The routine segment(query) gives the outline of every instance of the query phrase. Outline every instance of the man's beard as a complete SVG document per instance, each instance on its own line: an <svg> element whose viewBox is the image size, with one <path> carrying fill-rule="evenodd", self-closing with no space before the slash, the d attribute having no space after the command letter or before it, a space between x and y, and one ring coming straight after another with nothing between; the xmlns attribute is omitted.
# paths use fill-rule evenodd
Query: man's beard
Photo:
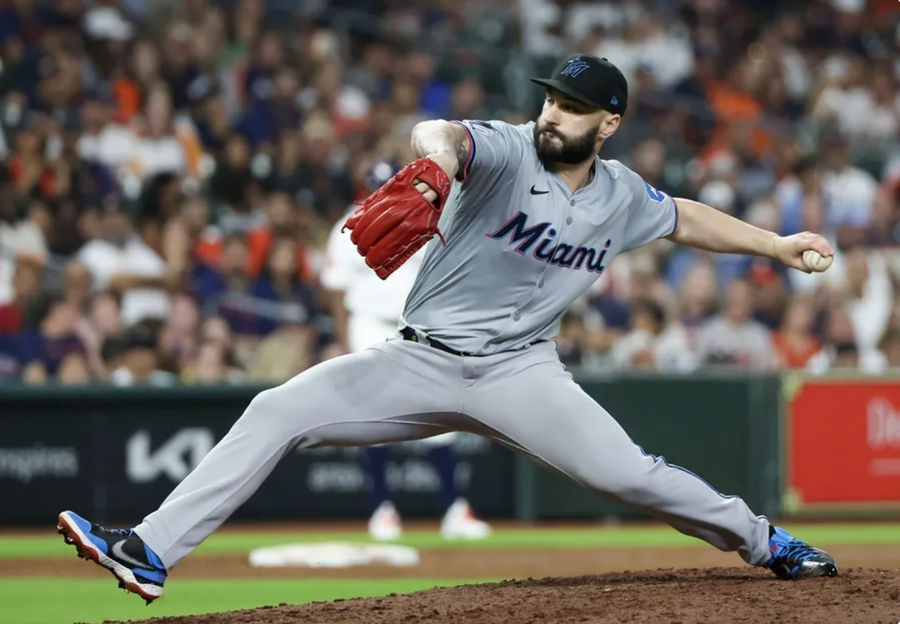
<svg viewBox="0 0 900 624"><path fill-rule="evenodd" d="M546 125L541 127L536 122L533 129L533 135L538 157L544 168L550 169L557 164L577 164L587 161L594 156L596 136L599 130L599 126L590 129L580 136L570 140L553 128ZM554 145L544 133L545 131L556 137L562 142L561 146Z"/></svg>

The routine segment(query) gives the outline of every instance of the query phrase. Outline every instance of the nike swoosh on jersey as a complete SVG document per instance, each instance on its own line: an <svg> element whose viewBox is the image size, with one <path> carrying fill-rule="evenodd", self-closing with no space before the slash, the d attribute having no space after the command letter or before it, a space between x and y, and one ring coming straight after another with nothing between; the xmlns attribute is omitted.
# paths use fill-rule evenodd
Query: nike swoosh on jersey
<svg viewBox="0 0 900 624"><path fill-rule="evenodd" d="M549 193L549 190L539 191L535 189L535 185L533 185L530 190L531 195L538 195L545 194Z"/></svg>
<svg viewBox="0 0 900 624"><path fill-rule="evenodd" d="M149 570L153 570L153 567L147 563L134 558L123 551L123 545L126 540L120 540L120 541L113 543L110 549L113 555L117 558L136 567Z"/></svg>

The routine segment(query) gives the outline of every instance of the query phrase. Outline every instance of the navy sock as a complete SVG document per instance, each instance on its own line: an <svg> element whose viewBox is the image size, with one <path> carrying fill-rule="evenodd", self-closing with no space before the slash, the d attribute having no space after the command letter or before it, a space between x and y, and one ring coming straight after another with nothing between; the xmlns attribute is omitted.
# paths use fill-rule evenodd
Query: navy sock
<svg viewBox="0 0 900 624"><path fill-rule="evenodd" d="M386 477L388 454L387 448L383 446L362 447L360 454L361 463L366 473L366 479L373 511L384 502L391 502L391 495L387 486Z"/></svg>
<svg viewBox="0 0 900 624"><path fill-rule="evenodd" d="M428 453L428 457L437 473L439 477L441 485L441 495L443 504L445 509L449 508L459 496L455 479L455 471L457 463L457 457L454 448L450 445L432 447Z"/></svg>

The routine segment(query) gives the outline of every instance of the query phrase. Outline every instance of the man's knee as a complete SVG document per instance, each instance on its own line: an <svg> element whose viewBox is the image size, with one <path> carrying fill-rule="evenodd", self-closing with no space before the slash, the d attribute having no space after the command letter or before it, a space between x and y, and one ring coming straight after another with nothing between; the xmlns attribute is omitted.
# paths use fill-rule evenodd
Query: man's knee
<svg viewBox="0 0 900 624"><path fill-rule="evenodd" d="M306 414L302 401L290 400L282 385L261 392L254 397L239 420L238 424L264 428L271 433L273 427L282 426L296 427L298 421L303 420Z"/></svg>

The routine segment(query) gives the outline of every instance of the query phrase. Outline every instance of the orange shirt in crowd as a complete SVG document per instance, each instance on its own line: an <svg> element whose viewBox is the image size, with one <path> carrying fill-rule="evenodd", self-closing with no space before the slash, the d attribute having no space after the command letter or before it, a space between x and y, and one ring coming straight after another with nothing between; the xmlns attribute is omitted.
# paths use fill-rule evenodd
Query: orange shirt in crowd
<svg viewBox="0 0 900 624"><path fill-rule="evenodd" d="M114 115L114 119L121 124L127 124L140 111L141 105L141 101L140 90L136 82L127 78L119 78L112 83L112 92L113 98L116 103L116 109Z"/></svg>
<svg viewBox="0 0 900 624"><path fill-rule="evenodd" d="M273 241L271 231L266 228L254 228L247 233L247 242L249 254L248 273L254 277L260 274L265 265L267 257ZM194 246L193 253L195 259L211 266L218 267L220 262L223 248L223 238L218 237L201 237ZM302 281L309 282L315 280L308 246L299 240L296 244L296 258L297 274Z"/></svg>
<svg viewBox="0 0 900 624"><path fill-rule="evenodd" d="M803 349L797 350L790 346L787 342L784 333L779 331L773 333L772 338L773 347L781 359L783 366L789 369L798 369L805 368L810 360L821 348L819 341L811 336Z"/></svg>
<svg viewBox="0 0 900 624"><path fill-rule="evenodd" d="M247 237L250 259L250 275L257 276L264 268L269 251L272 245L273 239L271 231L266 228L256 228L249 231ZM311 282L314 278L307 247L302 241L296 241L296 258L297 274L302 281Z"/></svg>
<svg viewBox="0 0 900 624"><path fill-rule="evenodd" d="M716 142L726 145L731 145L731 135L734 124L741 122L750 123L754 125L750 132L750 146L757 156L766 155L771 149L772 137L763 127L761 123L761 117L763 109L759 101L750 94L736 90L723 83L713 82L707 90L707 97L718 121L716 132Z"/></svg>

